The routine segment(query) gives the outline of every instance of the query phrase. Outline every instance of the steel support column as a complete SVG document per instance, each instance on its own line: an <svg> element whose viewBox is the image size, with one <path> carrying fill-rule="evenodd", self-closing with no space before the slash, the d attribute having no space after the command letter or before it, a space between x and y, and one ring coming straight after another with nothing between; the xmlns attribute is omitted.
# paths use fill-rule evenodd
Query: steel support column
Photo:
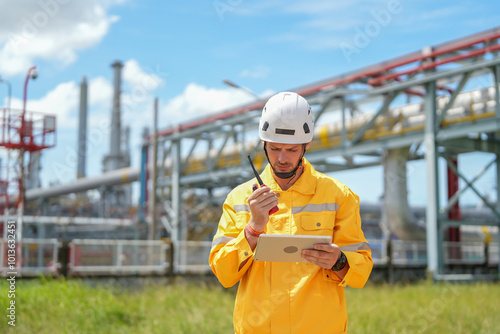
<svg viewBox="0 0 500 334"><path fill-rule="evenodd" d="M172 203L171 222L172 229L171 238L172 242L175 243L180 240L181 221L180 212L181 214L180 182L181 160L181 139L178 139L172 142L171 151L172 167L171 178L172 182L171 187L171 205ZM179 264L179 252L174 252L174 268L177 268Z"/></svg>
<svg viewBox="0 0 500 334"><path fill-rule="evenodd" d="M500 213L500 150L497 149L496 156L496 173L497 181L496 179L497 185L496 187L497 191L497 196L496 211ZM499 260L498 267L497 276L500 280L500 236L497 236L498 250L498 256ZM499 132L495 135L496 139L500 137L500 136ZM500 221L497 225L500 232Z"/></svg>
<svg viewBox="0 0 500 334"><path fill-rule="evenodd" d="M500 65L496 64L493 68L493 81L495 92L495 110L497 122L499 121L500 117ZM500 213L500 152L497 147L496 154L496 162L497 184L497 198L496 211ZM500 235L498 238L498 255L499 259L500 259ZM500 261L499 261L498 266L497 277L500 278ZM496 132L495 137L497 140L500 139L500 132ZM498 226L500 231L500 221L497 226Z"/></svg>
<svg viewBox="0 0 500 334"><path fill-rule="evenodd" d="M452 168L448 166L447 169L447 192L448 200L454 196L459 190L459 177ZM446 233L445 240L453 242L460 242L461 239L460 234L460 226L450 226L446 228ZM461 213L458 199L451 207L447 214L449 220L454 220L461 221ZM456 260L460 260L462 256L460 249L454 247L449 250L449 255L452 259ZM454 166L457 171L458 169L458 155L452 155L448 157L448 162Z"/></svg>
<svg viewBox="0 0 500 334"><path fill-rule="evenodd" d="M500 117L500 64L496 64L492 67L493 73L493 81L495 93L495 109L497 121Z"/></svg>
<svg viewBox="0 0 500 334"><path fill-rule="evenodd" d="M436 142L436 81L431 81L426 84L426 92L424 104L426 117L424 138L425 148L425 154L427 174L427 198L426 221L427 250L428 264L427 270L430 277L435 277L438 273L440 265L438 245L439 244L438 235L439 225L438 210L439 206L438 199L439 190L438 183L438 154Z"/></svg>
<svg viewBox="0 0 500 334"><path fill-rule="evenodd" d="M346 146L348 142L347 135L346 116L347 107L346 102L346 98L347 97L344 96L340 97L341 104L342 120L342 127L341 134L342 146L344 147Z"/></svg>
<svg viewBox="0 0 500 334"><path fill-rule="evenodd" d="M158 123L158 99L156 98L154 103L153 128L153 135L151 150L152 148L151 166L150 164L151 176L151 191L149 206L150 225L148 231L148 240L156 240L157 213L156 207L157 203L157 186L158 164L157 160L158 152L158 131L157 127Z"/></svg>

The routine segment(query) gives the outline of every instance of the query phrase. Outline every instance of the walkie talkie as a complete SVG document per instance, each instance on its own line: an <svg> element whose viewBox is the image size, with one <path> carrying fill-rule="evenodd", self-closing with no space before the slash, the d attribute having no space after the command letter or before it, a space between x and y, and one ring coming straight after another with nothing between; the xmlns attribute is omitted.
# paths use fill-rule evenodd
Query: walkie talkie
<svg viewBox="0 0 500 334"><path fill-rule="evenodd" d="M265 185L257 172L253 163L251 159L250 155L247 155L249 161L256 178L260 186L260 187L265 186ZM269 216L270 215L278 211L279 210L278 206L274 206L269 212ZM256 190L255 188L254 191Z"/></svg>

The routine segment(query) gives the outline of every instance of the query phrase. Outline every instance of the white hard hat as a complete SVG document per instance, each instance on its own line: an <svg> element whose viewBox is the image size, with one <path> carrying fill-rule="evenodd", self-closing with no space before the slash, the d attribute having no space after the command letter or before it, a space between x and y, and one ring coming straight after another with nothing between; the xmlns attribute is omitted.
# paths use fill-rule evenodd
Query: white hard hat
<svg viewBox="0 0 500 334"><path fill-rule="evenodd" d="M281 92L271 97L264 106L260 120L259 129L259 136L264 141L287 144L299 144L311 142L313 137L314 121L311 109L306 99L294 92Z"/></svg>

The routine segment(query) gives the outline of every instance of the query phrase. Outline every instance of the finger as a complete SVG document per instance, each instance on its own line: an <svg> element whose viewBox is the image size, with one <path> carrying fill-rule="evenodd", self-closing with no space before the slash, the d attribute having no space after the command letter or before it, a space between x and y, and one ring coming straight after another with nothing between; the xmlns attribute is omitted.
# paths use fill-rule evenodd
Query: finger
<svg viewBox="0 0 500 334"><path fill-rule="evenodd" d="M249 203L250 207L257 207L262 208L270 206L271 207L275 206L278 202L276 198L265 194L263 194L263 195L251 200L249 200Z"/></svg>
<svg viewBox="0 0 500 334"><path fill-rule="evenodd" d="M333 263L332 261L328 261L324 259L319 259L313 256L307 255L302 254L302 257L309 262L324 268L326 269L330 269L333 265Z"/></svg>
<svg viewBox="0 0 500 334"><path fill-rule="evenodd" d="M264 186L259 188L253 191L253 193L249 196L249 200L257 198L263 195L263 194L270 193L274 195L276 194L269 188L270 187ZM252 185L255 187L256 185L257 184Z"/></svg>
<svg viewBox="0 0 500 334"><path fill-rule="evenodd" d="M319 250L312 250L304 249L302 252L303 255L307 256L312 259L316 259L314 260L317 261L328 263L332 262L335 263L338 257L338 255L332 252L327 252Z"/></svg>
<svg viewBox="0 0 500 334"><path fill-rule="evenodd" d="M336 260L331 256L327 256L331 254L332 253L319 252L315 253L302 251L304 252L301 254L303 258L312 263L325 268L328 269L332 267L335 264Z"/></svg>
<svg viewBox="0 0 500 334"><path fill-rule="evenodd" d="M264 197L261 203L262 203L262 205L274 207L274 206L278 205L278 200L276 196L268 196L266 195L265 199Z"/></svg>
<svg viewBox="0 0 500 334"><path fill-rule="evenodd" d="M331 256L330 253L319 250L307 249L303 249L302 252L302 254L319 259Z"/></svg>
<svg viewBox="0 0 500 334"><path fill-rule="evenodd" d="M317 243L314 245L314 249L323 251L328 252L335 252L336 248L330 243Z"/></svg>
<svg viewBox="0 0 500 334"><path fill-rule="evenodd" d="M253 193L248 199L249 203L252 202L259 203L263 205L267 205L269 203L273 201L276 205L278 200L276 194L272 191L260 191L260 189L259 189Z"/></svg>

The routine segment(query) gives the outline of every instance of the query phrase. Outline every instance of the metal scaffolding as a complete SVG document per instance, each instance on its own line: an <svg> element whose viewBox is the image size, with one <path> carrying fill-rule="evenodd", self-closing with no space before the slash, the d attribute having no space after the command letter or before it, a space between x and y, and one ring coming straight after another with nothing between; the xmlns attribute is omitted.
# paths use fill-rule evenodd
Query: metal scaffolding
<svg viewBox="0 0 500 334"><path fill-rule="evenodd" d="M414 159L425 158L427 173L427 200L426 223L428 271L433 278L440 279L454 278L447 275L443 262L443 229L452 226L476 224L470 221L451 220L445 215L456 199L451 198L445 208L440 208L439 200L438 160L466 152L481 151L494 154L498 180L500 179L499 154L497 133L500 128L499 86L500 82L500 27L487 31L415 52L356 71L292 90L305 97L312 106L316 124L315 136L306 157L323 173L382 164L384 150L411 146L410 156ZM230 188L252 177L245 158L248 153L252 155L258 169L263 167L266 160L260 147L257 133L258 121L265 99L257 102L163 130L158 132L157 189L158 205L162 207L160 220L174 242L186 240L189 224L181 208L183 194L190 188L208 190L207 206L220 188L223 195ZM456 169L457 175L467 183L468 187L477 193L498 219L489 223L493 226L500 226L500 200L493 206L474 188L474 180L468 180ZM146 180L141 187L148 187Z"/></svg>

